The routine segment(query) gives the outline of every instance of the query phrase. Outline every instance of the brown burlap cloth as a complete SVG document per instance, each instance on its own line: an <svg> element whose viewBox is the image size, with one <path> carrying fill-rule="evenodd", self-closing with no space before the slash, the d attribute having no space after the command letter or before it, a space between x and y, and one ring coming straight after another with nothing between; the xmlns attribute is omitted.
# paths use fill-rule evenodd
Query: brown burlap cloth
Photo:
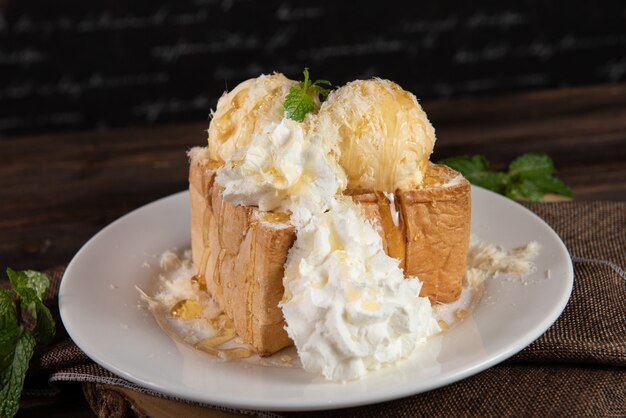
<svg viewBox="0 0 626 418"><path fill-rule="evenodd" d="M573 293L564 313L544 335L518 354L501 364L472 377L437 390L385 403L340 410L300 413L277 413L254 411L231 411L241 414L272 417L298 415L363 417L386 416L536 416L540 417L561 416L626 416L626 202L563 202L525 205L546 221L563 239L573 258L575 275ZM93 382L137 391L156 397L160 395L139 387L112 374L94 363L69 340L59 320L58 338L54 346L34 361L25 391L26 396L50 396L65 388L60 382ZM53 283L48 306L56 306L58 288L63 268L49 270Z"/></svg>

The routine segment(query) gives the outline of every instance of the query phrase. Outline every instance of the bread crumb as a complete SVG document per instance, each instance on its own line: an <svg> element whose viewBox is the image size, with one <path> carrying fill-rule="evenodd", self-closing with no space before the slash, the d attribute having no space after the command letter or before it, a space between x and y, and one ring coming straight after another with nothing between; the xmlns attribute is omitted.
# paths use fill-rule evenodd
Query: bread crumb
<svg viewBox="0 0 626 418"><path fill-rule="evenodd" d="M458 309L456 312L456 316L460 319L464 319L470 315L470 311L469 311L465 309Z"/></svg>
<svg viewBox="0 0 626 418"><path fill-rule="evenodd" d="M177 268L181 266L181 261L177 254L172 251L168 250L161 255L160 260L160 268L166 271L172 270Z"/></svg>
<svg viewBox="0 0 626 418"><path fill-rule="evenodd" d="M473 287L481 283L488 278L492 277L496 277L501 274L513 274L522 277L531 273L536 269L533 261L539 253L540 246L535 240L526 245L511 250L507 250L499 246L484 243L479 241L476 237L472 235L470 241L470 246L467 256L467 269L464 278L464 285Z"/></svg>

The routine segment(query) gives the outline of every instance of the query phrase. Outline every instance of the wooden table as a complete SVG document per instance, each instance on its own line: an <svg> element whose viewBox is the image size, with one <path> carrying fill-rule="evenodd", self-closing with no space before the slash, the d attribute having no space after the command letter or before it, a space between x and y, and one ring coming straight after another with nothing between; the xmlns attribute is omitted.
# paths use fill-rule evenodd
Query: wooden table
<svg viewBox="0 0 626 418"><path fill-rule="evenodd" d="M100 229L122 215L144 204L187 188L187 158L184 152L191 147L206 144L208 121L140 128L0 138L0 267L40 269L67 263L81 246ZM499 169L521 153L543 151L552 157L558 170L557 176L572 188L576 200L626 200L626 84L512 94L498 97L473 98L422 103L437 131L438 138L433 160L459 154L483 154ZM87 405L72 406L74 401L82 396L77 389L74 399L56 409L47 407L45 413L79 417L89 412ZM36 415L42 411L30 410Z"/></svg>

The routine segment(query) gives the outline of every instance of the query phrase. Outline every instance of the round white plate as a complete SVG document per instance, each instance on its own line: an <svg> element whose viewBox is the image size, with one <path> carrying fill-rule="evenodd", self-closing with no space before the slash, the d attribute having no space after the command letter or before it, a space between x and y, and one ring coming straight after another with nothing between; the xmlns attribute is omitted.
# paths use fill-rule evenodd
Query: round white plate
<svg viewBox="0 0 626 418"><path fill-rule="evenodd" d="M537 271L525 280L489 280L482 298L472 315L448 332L429 343L428 350L437 354L435 362L403 364L376 372L364 379L343 384L332 383L295 368L266 367L238 362L216 362L205 354L178 344L165 334L145 308L141 309L136 285L149 293L154 291L159 255L169 248L188 248L190 242L188 193L182 192L154 202L132 212L109 225L87 242L70 263L61 282L59 300L61 317L70 336L83 351L96 362L112 372L130 381L158 392L194 401L232 407L271 410L308 410L338 408L381 402L438 388L477 373L515 354L540 336L557 318L565 307L573 286L573 271L570 257L563 243L551 228L538 217L520 205L484 189L472 188L472 231L483 241L511 248L536 240L543 247L536 261Z"/></svg>

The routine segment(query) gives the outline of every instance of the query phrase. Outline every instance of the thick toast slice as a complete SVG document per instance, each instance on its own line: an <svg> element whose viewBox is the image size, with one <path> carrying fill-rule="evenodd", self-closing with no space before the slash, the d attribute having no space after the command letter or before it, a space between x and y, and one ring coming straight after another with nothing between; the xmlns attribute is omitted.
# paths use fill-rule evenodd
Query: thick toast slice
<svg viewBox="0 0 626 418"><path fill-rule="evenodd" d="M214 181L215 170L205 163L192 163L190 174L190 188L192 253L197 277L220 306L232 320L235 330L241 339L260 355L268 355L292 344L284 328L284 319L278 305L283 295L282 281L287 254L295 239L295 229L286 222L280 223L275 214L264 214L255 208L234 205L222 199L222 190Z"/></svg>
<svg viewBox="0 0 626 418"><path fill-rule="evenodd" d="M231 319L240 338L260 355L269 355L292 344L284 328L284 320L278 304L283 296L283 268L289 249L295 240L295 231L286 214L262 212L255 207L238 206L222 200L222 188L214 182L216 166L201 158L194 158L191 163L189 176L190 188L192 252L199 280ZM450 302L458 298L465 269L465 259L469 242L470 210L470 185L464 178L448 167L430 164L426 173L424 184L420 189L388 195L380 193L351 192L353 199L363 207L365 213L381 236L385 251L391 256L399 259L406 276L417 276L423 281L422 296L428 296L434 302Z"/></svg>
<svg viewBox="0 0 626 418"><path fill-rule="evenodd" d="M470 183L457 172L446 166L429 163L421 188L399 193L397 197L399 201L405 226L406 241L405 276L418 276L423 283L421 296L428 296L433 302L448 303L457 300L461 293L462 281L466 268L466 257L470 239L471 193Z"/></svg>
<svg viewBox="0 0 626 418"><path fill-rule="evenodd" d="M469 182L457 172L446 166L428 163L423 182L420 188L409 191L397 191L393 197L382 193L351 192L353 200L361 204L367 217L373 224L383 241L383 248L388 255L400 260L400 267L404 269L405 276L418 276L423 283L421 296L428 296L432 302L448 303L456 300L460 296L469 243L471 207L471 190Z"/></svg>

